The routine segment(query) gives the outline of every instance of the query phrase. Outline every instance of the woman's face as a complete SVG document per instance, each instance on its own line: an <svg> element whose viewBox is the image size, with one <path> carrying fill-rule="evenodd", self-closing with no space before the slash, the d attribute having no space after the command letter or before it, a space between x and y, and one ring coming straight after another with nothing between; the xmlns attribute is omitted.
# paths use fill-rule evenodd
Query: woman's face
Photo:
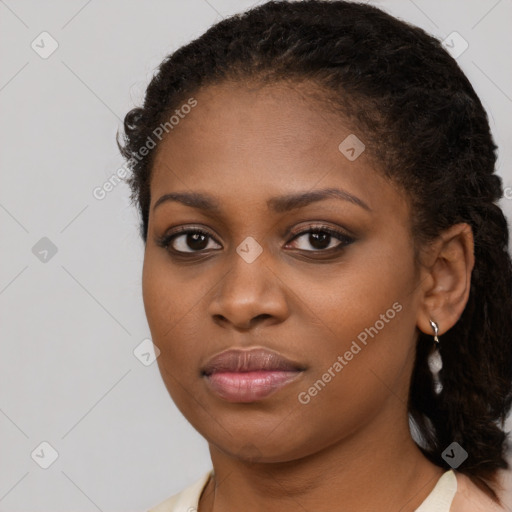
<svg viewBox="0 0 512 512"><path fill-rule="evenodd" d="M409 207L402 193L373 170L363 147L342 119L317 105L308 95L281 85L248 88L241 85L224 83L199 91L194 108L180 109L180 119L159 146L151 183L151 204L143 273L143 298L153 341L161 352L157 361L167 389L184 416L212 445L237 458L255 457L268 462L286 461L309 455L365 429L383 432L407 421L406 402L414 358L419 297L419 278L414 266ZM218 366L213 378L202 373L211 357L230 349L262 348L272 350L300 366L301 371L233 374ZM203 195L218 208L206 209L206 201L164 199L155 207L161 196L178 193ZM304 201L283 199L326 189L343 191ZM205 235L176 233L176 228L200 229ZM166 248L156 242L167 234L176 234ZM356 137L364 143L366 134L357 132Z"/></svg>

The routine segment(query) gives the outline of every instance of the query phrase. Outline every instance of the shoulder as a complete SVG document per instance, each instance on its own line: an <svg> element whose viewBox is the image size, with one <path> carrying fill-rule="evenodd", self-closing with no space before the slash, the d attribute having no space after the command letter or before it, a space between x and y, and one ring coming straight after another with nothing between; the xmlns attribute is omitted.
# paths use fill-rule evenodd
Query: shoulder
<svg viewBox="0 0 512 512"><path fill-rule="evenodd" d="M164 501L148 510L147 512L187 512L196 511L199 503L199 498L213 471L211 470L204 474L196 481L181 491L168 498Z"/></svg>
<svg viewBox="0 0 512 512"><path fill-rule="evenodd" d="M473 483L469 477L461 473L454 471L457 481L457 490L450 508L450 512L506 512L506 510L497 504Z"/></svg>

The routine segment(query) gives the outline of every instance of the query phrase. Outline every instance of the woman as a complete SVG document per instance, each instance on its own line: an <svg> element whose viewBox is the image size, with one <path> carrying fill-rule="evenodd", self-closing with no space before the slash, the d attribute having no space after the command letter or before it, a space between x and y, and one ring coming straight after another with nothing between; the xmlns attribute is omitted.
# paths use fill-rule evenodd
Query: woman
<svg viewBox="0 0 512 512"><path fill-rule="evenodd" d="M504 423L512 400L512 278L506 219L496 202L502 195L501 179L494 172L496 151L483 106L464 74L436 39L372 6L348 2L308 0L301 2L270 2L221 22L165 59L148 87L143 106L127 113L121 151L131 165L130 187L142 218L141 234L145 242L143 298L153 341L160 351L158 365L170 395L185 417L209 443L213 469L191 486L151 510L155 511L310 510L465 512L503 510L497 470L507 468Z"/></svg>

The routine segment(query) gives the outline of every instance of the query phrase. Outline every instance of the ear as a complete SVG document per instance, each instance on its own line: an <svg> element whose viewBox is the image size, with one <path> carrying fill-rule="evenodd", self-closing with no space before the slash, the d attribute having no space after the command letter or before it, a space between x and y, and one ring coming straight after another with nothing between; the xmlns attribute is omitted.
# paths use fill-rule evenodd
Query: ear
<svg viewBox="0 0 512 512"><path fill-rule="evenodd" d="M421 273L421 281L420 306L418 310L417 326L422 332L433 335L433 331L429 321L431 318L439 327L439 335L449 330L459 319L466 305L470 291L471 274L474 266L474 241L471 226L466 223L460 223L452 226L443 232L424 252Z"/></svg>

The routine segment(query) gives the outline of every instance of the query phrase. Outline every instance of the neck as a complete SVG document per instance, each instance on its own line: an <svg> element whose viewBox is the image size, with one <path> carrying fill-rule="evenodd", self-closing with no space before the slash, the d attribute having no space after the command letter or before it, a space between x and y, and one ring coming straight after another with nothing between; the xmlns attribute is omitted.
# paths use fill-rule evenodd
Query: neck
<svg viewBox="0 0 512 512"><path fill-rule="evenodd" d="M427 460L411 438L407 417L400 426L394 424L392 429L370 425L354 434L303 458L277 463L252 463L229 455L210 444L210 452L214 469L214 476L208 483L200 499L199 512L215 512L237 510L248 512L265 511L294 512L299 508L306 510L332 510L335 503L335 509L354 512L373 510L384 512L412 512L421 504L431 491L444 471Z"/></svg>

